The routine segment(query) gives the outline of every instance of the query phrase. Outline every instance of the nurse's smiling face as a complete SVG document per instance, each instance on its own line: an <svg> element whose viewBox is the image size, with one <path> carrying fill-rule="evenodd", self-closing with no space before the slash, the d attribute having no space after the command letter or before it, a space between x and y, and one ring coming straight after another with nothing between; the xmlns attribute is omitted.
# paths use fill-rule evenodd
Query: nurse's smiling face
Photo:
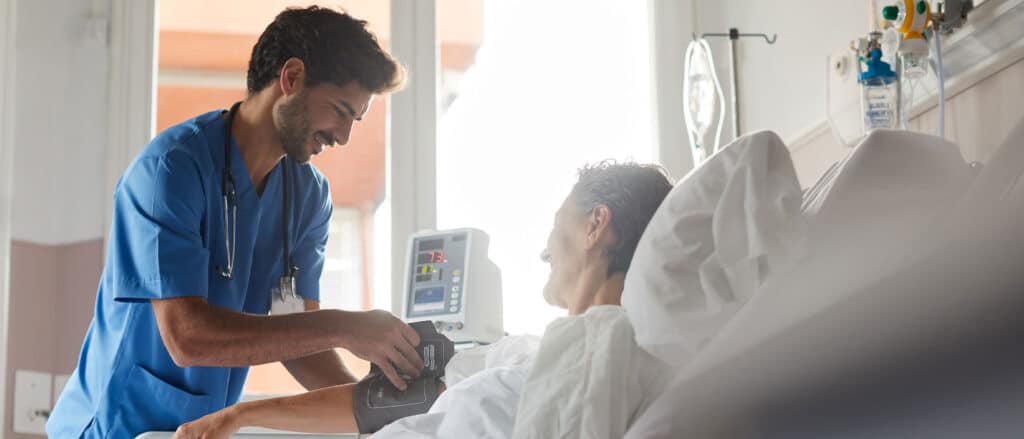
<svg viewBox="0 0 1024 439"><path fill-rule="evenodd" d="M312 156L321 153L326 146L343 145L349 142L352 126L356 121L360 121L369 109L373 95L353 81L342 87L326 82L310 87L297 86L292 94L283 97L274 108L273 119L285 153L293 160L301 164L309 162Z"/></svg>

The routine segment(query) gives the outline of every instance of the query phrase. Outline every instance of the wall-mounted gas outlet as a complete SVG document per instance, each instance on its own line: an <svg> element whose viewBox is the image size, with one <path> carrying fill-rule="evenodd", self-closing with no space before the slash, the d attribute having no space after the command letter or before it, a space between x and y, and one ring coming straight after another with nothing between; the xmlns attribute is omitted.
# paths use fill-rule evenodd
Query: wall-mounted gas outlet
<svg viewBox="0 0 1024 439"><path fill-rule="evenodd" d="M51 407L52 388L53 378L51 374L40 372L20 370L15 371L15 388L13 410L13 429L16 433L45 435L45 424L49 415Z"/></svg>
<svg viewBox="0 0 1024 439"><path fill-rule="evenodd" d="M828 57L827 85L826 89L827 97L827 109L831 127L839 139L844 142L853 143L863 135L863 130L860 117L860 96L861 92L858 82L858 77L860 70L856 56L851 50L843 49L833 53Z"/></svg>

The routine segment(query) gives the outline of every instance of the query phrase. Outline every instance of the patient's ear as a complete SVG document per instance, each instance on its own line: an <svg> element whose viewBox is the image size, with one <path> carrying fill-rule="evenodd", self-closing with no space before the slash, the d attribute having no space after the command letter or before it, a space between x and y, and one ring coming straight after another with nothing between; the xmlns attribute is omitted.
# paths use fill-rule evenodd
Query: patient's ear
<svg viewBox="0 0 1024 439"><path fill-rule="evenodd" d="M585 245L588 250L597 247L606 247L611 245L615 240L614 232L611 226L612 215L610 209L605 204L599 204L592 209L588 217L587 226L587 232Z"/></svg>

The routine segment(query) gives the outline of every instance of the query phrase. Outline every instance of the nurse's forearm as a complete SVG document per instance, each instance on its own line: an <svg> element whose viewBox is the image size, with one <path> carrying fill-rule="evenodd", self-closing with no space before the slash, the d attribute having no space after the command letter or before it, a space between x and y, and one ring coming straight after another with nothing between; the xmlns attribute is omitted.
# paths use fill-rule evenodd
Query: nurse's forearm
<svg viewBox="0 0 1024 439"><path fill-rule="evenodd" d="M284 430L313 433L354 433L358 430L352 410L352 395L356 384L330 387L293 396L246 402L227 408L228 416L238 427L253 426L280 430Z"/></svg>
<svg viewBox="0 0 1024 439"><path fill-rule="evenodd" d="M330 350L297 359L282 361L282 363L292 376L307 390L312 390L339 385L353 383L358 380L347 367L338 352L334 350Z"/></svg>
<svg viewBox="0 0 1024 439"><path fill-rule="evenodd" d="M337 351L332 349L312 355L291 360L281 361L291 375L307 390L312 390L339 385L353 383L358 381L346 365ZM319 301L305 299L304 304L305 311L315 311L320 309Z"/></svg>
<svg viewBox="0 0 1024 439"><path fill-rule="evenodd" d="M295 359L342 346L341 335L347 333L343 325L350 320L348 312L337 310L325 310L276 316L265 316L239 313L208 304L202 298L187 297L151 301L163 341L176 364L183 367L195 366L236 367Z"/></svg>

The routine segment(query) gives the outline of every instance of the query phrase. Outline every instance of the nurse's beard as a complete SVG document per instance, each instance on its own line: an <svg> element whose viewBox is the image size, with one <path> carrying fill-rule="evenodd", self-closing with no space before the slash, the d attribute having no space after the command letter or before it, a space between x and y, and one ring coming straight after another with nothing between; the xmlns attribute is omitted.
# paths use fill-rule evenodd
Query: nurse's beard
<svg viewBox="0 0 1024 439"><path fill-rule="evenodd" d="M276 119L278 123L278 134L282 141L282 145L288 157L299 164L309 163L312 154L305 147L310 135L310 124L308 114L306 110L306 97L304 92L289 101L281 104L278 108Z"/></svg>

